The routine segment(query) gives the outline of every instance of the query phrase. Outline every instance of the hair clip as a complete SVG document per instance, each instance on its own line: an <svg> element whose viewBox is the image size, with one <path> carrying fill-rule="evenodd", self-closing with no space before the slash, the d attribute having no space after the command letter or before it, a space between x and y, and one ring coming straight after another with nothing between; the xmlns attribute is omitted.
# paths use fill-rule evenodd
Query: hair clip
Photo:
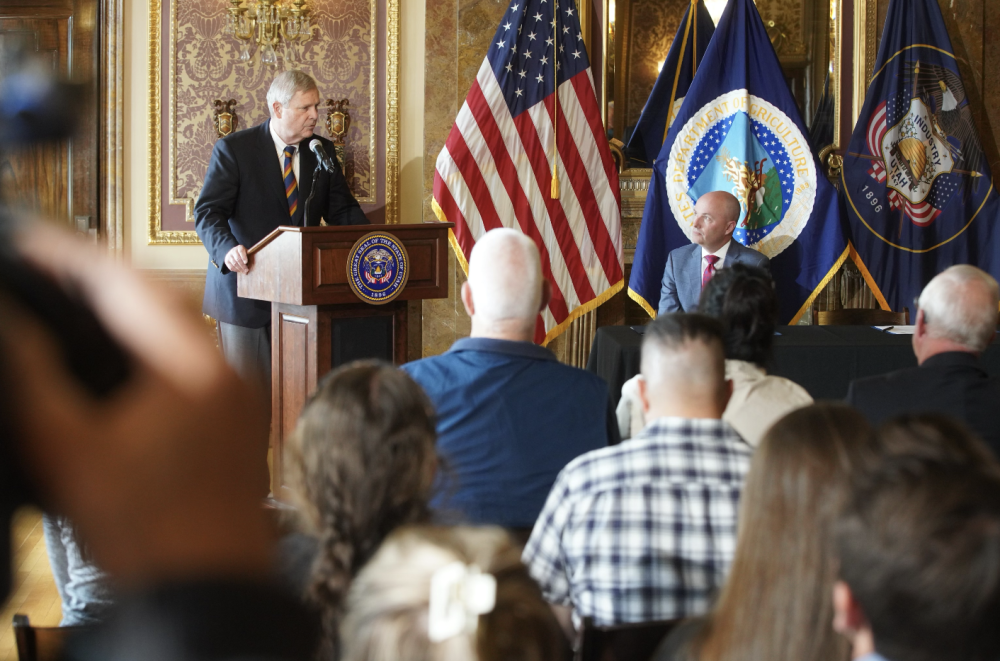
<svg viewBox="0 0 1000 661"><path fill-rule="evenodd" d="M431 578L430 589L428 623L428 636L431 642L442 642L463 632L474 633L478 625L478 616L492 611L495 605L496 593L496 580L492 575L482 573L478 566L455 562L438 569Z"/></svg>

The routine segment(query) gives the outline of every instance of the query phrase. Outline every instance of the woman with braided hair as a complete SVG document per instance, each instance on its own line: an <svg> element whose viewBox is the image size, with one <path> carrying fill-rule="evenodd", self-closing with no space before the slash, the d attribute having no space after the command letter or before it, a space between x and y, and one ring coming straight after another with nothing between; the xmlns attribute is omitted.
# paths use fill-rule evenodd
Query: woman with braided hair
<svg viewBox="0 0 1000 661"><path fill-rule="evenodd" d="M282 540L284 570L306 599L318 607L323 623L323 640L317 658L336 659L339 655L338 630L351 580L391 531L404 524L426 522L436 466L434 410L425 393L406 373L380 361L359 361L339 368L325 377L304 409L285 451L286 469L297 509L297 525L301 532Z"/></svg>

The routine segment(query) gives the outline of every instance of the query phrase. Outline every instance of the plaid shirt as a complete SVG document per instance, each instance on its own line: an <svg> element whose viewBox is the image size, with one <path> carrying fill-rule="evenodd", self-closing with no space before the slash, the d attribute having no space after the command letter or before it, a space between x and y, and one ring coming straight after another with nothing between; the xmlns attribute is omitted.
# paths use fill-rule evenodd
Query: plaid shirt
<svg viewBox="0 0 1000 661"><path fill-rule="evenodd" d="M740 493L753 451L725 421L705 419L660 418L650 423L638 436L619 445L592 451L575 459L560 473L523 553L523 560L550 603L574 606L574 618L593 617L597 626L670 619L706 613L717 588L721 586L734 554Z"/></svg>

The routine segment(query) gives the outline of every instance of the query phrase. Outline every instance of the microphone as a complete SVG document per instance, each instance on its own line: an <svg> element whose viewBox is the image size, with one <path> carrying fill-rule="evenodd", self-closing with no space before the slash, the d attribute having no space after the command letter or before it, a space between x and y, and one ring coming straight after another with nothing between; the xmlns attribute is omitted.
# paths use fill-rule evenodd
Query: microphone
<svg viewBox="0 0 1000 661"><path fill-rule="evenodd" d="M310 141L309 146L310 150L315 154L321 167L329 173L336 173L338 169L335 163L326 153L320 141L314 138Z"/></svg>

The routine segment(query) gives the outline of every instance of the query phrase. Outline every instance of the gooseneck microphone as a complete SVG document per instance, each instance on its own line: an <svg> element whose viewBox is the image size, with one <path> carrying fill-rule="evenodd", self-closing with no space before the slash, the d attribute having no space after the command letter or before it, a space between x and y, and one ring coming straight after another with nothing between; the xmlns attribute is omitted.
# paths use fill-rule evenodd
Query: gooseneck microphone
<svg viewBox="0 0 1000 661"><path fill-rule="evenodd" d="M309 146L310 150L315 154L321 167L329 173L333 174L333 173L337 172L337 166L333 160L327 155L320 140L314 138L310 141Z"/></svg>

